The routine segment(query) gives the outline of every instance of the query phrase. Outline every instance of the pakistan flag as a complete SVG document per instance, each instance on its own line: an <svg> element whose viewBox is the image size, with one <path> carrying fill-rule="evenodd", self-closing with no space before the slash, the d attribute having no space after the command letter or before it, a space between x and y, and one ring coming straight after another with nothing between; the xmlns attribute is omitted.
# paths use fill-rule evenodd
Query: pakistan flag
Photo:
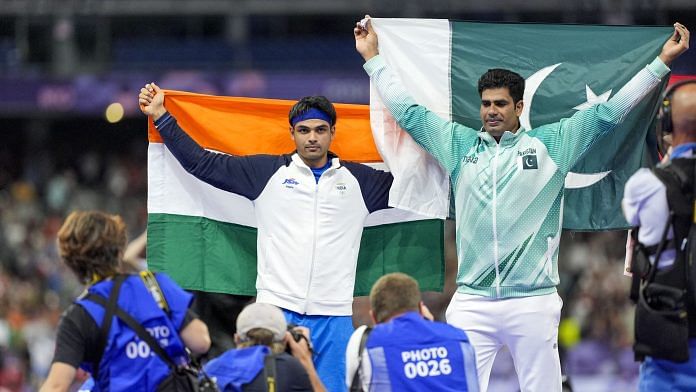
<svg viewBox="0 0 696 392"><path fill-rule="evenodd" d="M490 68L505 68L517 72L526 79L523 114L520 119L523 127L529 129L557 121L610 98L641 69L655 58L672 32L672 27L603 26L464 22L444 20L389 19L372 19L373 26L378 33L380 53L399 76L414 99L442 117L476 129L482 127L479 115L480 99L477 89L477 80ZM621 125L598 140L566 177L563 228L573 230L605 230L627 228L620 207L625 182L641 166L647 133L652 130L661 92L666 82L666 77L661 87L651 92L627 117ZM381 109L378 96L372 91L372 124L376 142L380 146L380 134L390 123L385 119L380 119ZM434 183L419 187L425 192L432 192L433 197L441 197L443 191ZM429 174L420 178L436 178Z"/></svg>

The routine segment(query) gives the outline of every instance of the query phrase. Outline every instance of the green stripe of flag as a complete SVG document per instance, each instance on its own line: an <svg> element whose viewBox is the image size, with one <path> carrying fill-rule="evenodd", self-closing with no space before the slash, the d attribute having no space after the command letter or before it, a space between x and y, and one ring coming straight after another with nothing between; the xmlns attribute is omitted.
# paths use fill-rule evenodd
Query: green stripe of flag
<svg viewBox="0 0 696 392"><path fill-rule="evenodd" d="M147 249L148 265L150 269L167 273L183 287L187 289L243 295L255 295L256 267L256 229L201 217L166 214L148 214L148 240ZM356 296L367 295L374 282L384 274L399 271L416 277L422 291L442 291L444 283L444 220L432 219L366 227L363 233L358 260L356 283L354 292ZM431 244L441 244L434 248ZM170 260L179 260L175 264Z"/></svg>

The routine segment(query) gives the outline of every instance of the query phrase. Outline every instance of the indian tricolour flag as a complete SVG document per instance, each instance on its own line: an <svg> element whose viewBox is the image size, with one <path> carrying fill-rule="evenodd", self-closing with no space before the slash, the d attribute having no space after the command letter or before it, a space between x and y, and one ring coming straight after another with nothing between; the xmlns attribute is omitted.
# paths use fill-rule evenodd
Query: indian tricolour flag
<svg viewBox="0 0 696 392"><path fill-rule="evenodd" d="M446 20L402 19L372 19L372 24L378 34L380 53L397 74L416 101L432 110L444 119L455 121L475 129L482 127L479 115L480 100L477 90L477 81L489 68L506 68L517 72L525 78L524 109L520 122L527 129L553 122L610 98L636 73L655 58L664 43L673 31L672 27L605 26L462 22ZM658 88L645 98L627 117L621 126L597 141L567 177L563 228L575 230L603 230L625 228L627 224L619 210L625 181L641 166L647 132L653 124L662 87ZM375 139L395 175L417 175L423 192L433 191L431 195L420 194L423 199L440 197L447 189L438 187L439 180L436 174L425 175L413 169L421 167L391 163L418 152L414 142L398 128L380 102L378 94L371 89L371 116ZM437 174L437 164L432 164L427 170ZM433 182L426 185L422 181L435 178ZM403 190L395 188L394 193L399 194Z"/></svg>
<svg viewBox="0 0 696 392"><path fill-rule="evenodd" d="M164 145L156 129L150 122L148 158L148 231L147 258L150 269L167 273L186 289L246 295L255 295L256 267L256 225L253 202L240 196L215 188L187 173ZM165 105L186 132L203 147L217 152L238 155L290 153L295 149L289 135L288 114L292 101L211 96L172 91L166 91ZM440 291L444 281L444 221L397 209L388 209L371 214L366 221L359 256L355 295L366 295L377 278L388 272L401 271L417 277L422 289ZM331 149L343 159L385 167L373 141L369 123L369 108L365 105L344 105L338 104L337 134ZM429 209L432 202L415 209Z"/></svg>

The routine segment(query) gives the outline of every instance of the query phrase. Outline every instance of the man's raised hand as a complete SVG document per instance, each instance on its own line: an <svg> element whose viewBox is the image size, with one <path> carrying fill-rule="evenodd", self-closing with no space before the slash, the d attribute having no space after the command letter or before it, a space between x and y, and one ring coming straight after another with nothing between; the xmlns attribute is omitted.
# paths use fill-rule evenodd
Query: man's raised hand
<svg viewBox="0 0 696 392"><path fill-rule="evenodd" d="M365 18L355 24L354 35L356 43L356 49L366 61L367 61L378 54L378 42L377 35L371 25L370 16L365 14Z"/></svg>
<svg viewBox="0 0 696 392"><path fill-rule="evenodd" d="M140 91L139 97L139 105L142 112L146 115L152 117L155 121L165 114L166 110L164 107L164 93L154 82L146 84Z"/></svg>
<svg viewBox="0 0 696 392"><path fill-rule="evenodd" d="M689 43L690 35L689 31L685 26L678 22L674 24L674 32L672 35L663 46L662 50L659 56L664 63L669 66L672 62L689 48Z"/></svg>

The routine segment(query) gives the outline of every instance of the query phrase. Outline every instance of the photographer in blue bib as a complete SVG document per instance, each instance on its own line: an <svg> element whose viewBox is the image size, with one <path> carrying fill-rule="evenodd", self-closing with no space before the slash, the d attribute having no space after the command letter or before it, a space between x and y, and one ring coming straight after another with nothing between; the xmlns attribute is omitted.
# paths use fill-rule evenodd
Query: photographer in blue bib
<svg viewBox="0 0 696 392"><path fill-rule="evenodd" d="M360 326L350 338L346 354L347 373L346 382L351 391L479 391L475 354L466 334L463 330L444 323L432 321L433 317L421 300L420 290L416 280L404 273L391 273L379 278L370 291L370 315L375 327Z"/></svg>
<svg viewBox="0 0 696 392"><path fill-rule="evenodd" d="M631 296L637 303L635 319L635 340L634 349L637 360L641 360L639 391L696 391L696 272L693 265L694 248L696 237L695 205L696 135L696 79L679 82L670 87L665 93L659 116L661 133L671 136L672 151L655 169L641 168L626 183L622 207L627 220L634 229L635 242L631 270L634 277Z"/></svg>
<svg viewBox="0 0 696 392"><path fill-rule="evenodd" d="M155 391L173 372L173 368L187 367L189 358L186 348L195 353L204 354L211 345L207 327L189 308L193 297L179 287L169 278L162 274L125 275L121 273L123 256L126 243L126 227L119 216L93 211L70 213L57 234L60 257L80 281L87 285L86 290L64 313L58 327L54 359L48 376L40 391L69 391L79 367L89 372L95 381L91 391L148 391ZM166 363L121 316L119 312L124 312L127 318L134 319L142 331L155 339L169 359ZM105 306L95 301L99 297L104 300Z"/></svg>
<svg viewBox="0 0 696 392"><path fill-rule="evenodd" d="M270 304L254 303L243 308L236 321L236 333L234 337L238 348L229 350L205 365L206 374L215 379L221 392L243 391L248 392L259 392L272 391L276 392L293 391L321 392L326 390L319 377L313 364L309 341L309 331L303 327L289 328L284 315L280 308Z"/></svg>

